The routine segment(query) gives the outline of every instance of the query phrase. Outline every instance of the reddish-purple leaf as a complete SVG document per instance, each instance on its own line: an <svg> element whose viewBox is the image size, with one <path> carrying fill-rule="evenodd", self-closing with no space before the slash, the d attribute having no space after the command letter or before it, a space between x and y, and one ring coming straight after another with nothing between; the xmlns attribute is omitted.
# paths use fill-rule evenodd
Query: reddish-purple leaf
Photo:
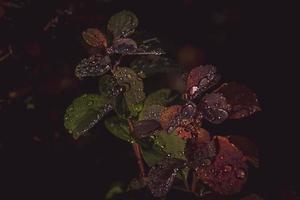
<svg viewBox="0 0 300 200"><path fill-rule="evenodd" d="M101 31L96 28L88 28L87 30L82 32L82 36L86 43L91 46L96 47L102 47L106 48L107 46L107 41L105 36Z"/></svg>
<svg viewBox="0 0 300 200"><path fill-rule="evenodd" d="M180 114L182 107L181 105L175 105L171 106L165 109L161 114L160 119L160 123L163 129L168 130L168 129L170 126L173 119Z"/></svg>
<svg viewBox="0 0 300 200"><path fill-rule="evenodd" d="M189 99L195 99L197 96L202 94L213 86L217 84L217 83L220 79L220 77L217 73L217 68L211 65L202 65L200 66L195 68L191 70L189 74L187 79L186 90L186 97Z"/></svg>
<svg viewBox="0 0 300 200"><path fill-rule="evenodd" d="M179 169L181 169L184 165L184 161L179 159L171 158L166 158L160 162L155 166L151 168L148 174L148 186L153 196L158 197L162 197L166 195L170 189L173 183Z"/></svg>
<svg viewBox="0 0 300 200"><path fill-rule="evenodd" d="M244 157L241 151L234 146L234 145L230 143L228 139L224 137L219 136L215 138L218 144L218 153L213 163L205 168L198 168L197 173L198 177L205 183L209 185L214 191L224 195L229 195L234 194L240 191L247 179L247 174L248 168L244 160Z"/></svg>
<svg viewBox="0 0 300 200"><path fill-rule="evenodd" d="M137 49L137 45L135 41L129 38L122 38L114 41L112 46L106 50L110 54L121 54L126 55L133 54Z"/></svg>
<svg viewBox="0 0 300 200"><path fill-rule="evenodd" d="M185 151L185 155L188 161L188 165L194 169L198 169L209 166L213 161L216 156L216 145L214 140L210 140L210 138L207 131L203 129L199 129L198 133L198 137L194 137L188 140L186 144Z"/></svg>
<svg viewBox="0 0 300 200"><path fill-rule="evenodd" d="M256 112L261 110L255 93L247 87L243 85L233 82L230 83L226 83L224 84L214 92L217 93L221 94L226 100L227 104L228 104L232 107L231 108L229 112L229 118L232 119L238 119L249 116Z"/></svg>
<svg viewBox="0 0 300 200"><path fill-rule="evenodd" d="M228 110L229 112L231 108L229 104L227 104L226 99L220 94L216 93L212 93L210 94L206 94L203 98L199 106L200 112L202 112L204 118L210 122L215 124L219 124L221 123L228 118Z"/></svg>
<svg viewBox="0 0 300 200"><path fill-rule="evenodd" d="M143 121L139 121L134 124L134 128L133 133L134 133L136 137L141 138L153 135L157 132L155 131L157 131L161 129L161 126L159 122L155 120L141 120Z"/></svg>
<svg viewBox="0 0 300 200"><path fill-rule="evenodd" d="M242 151L246 159L252 164L256 167L259 167L259 149L257 145L247 138L242 136L234 135L230 135L232 136L228 136L230 142L235 145L238 149Z"/></svg>

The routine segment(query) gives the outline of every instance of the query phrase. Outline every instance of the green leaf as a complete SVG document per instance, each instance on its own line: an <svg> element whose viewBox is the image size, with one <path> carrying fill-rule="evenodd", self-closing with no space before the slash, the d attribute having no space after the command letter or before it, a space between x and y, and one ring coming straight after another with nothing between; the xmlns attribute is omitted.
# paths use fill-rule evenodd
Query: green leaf
<svg viewBox="0 0 300 200"><path fill-rule="evenodd" d="M104 123L106 128L111 133L115 136L127 142L133 143L134 141L134 139L130 133L129 130L128 126L126 121L121 119L116 116L115 116L105 119Z"/></svg>
<svg viewBox="0 0 300 200"><path fill-rule="evenodd" d="M112 32L115 39L122 37L126 37L133 33L138 25L138 19L135 14L130 11L124 10L114 15L109 19L107 28L108 28L109 31Z"/></svg>
<svg viewBox="0 0 300 200"><path fill-rule="evenodd" d="M127 105L124 95L120 95L116 97L114 103L114 109L117 115L121 118L125 120L128 120L126 119L130 118L131 114Z"/></svg>
<svg viewBox="0 0 300 200"><path fill-rule="evenodd" d="M149 120L151 119L159 121L160 115L164 109L163 105L164 106L169 102L169 98L171 93L171 90L167 89L161 89L159 90L154 92L148 95L144 103L144 106L142 111L139 116L139 119L142 120Z"/></svg>
<svg viewBox="0 0 300 200"><path fill-rule="evenodd" d="M101 94L107 96L108 98L112 98L117 96L122 92L122 88L118 85L117 80L112 76L107 74L101 77L100 76L99 83L99 89Z"/></svg>
<svg viewBox="0 0 300 200"><path fill-rule="evenodd" d="M184 151L186 140L183 139L174 132L170 133L164 132L166 131L161 131L161 133L157 135L155 139L154 144L160 148L165 152L171 157L185 160Z"/></svg>
<svg viewBox="0 0 300 200"><path fill-rule="evenodd" d="M115 182L117 183L114 183L106 194L105 196L105 200L111 200L115 198L117 196L125 192L123 188L123 184L119 182Z"/></svg>
<svg viewBox="0 0 300 200"><path fill-rule="evenodd" d="M141 145L142 153L144 160L149 167L153 166L165 158L167 155L162 149L156 146L148 147Z"/></svg>
<svg viewBox="0 0 300 200"><path fill-rule="evenodd" d="M185 182L187 182L189 170L189 168L187 167L180 169L177 175L177 178Z"/></svg>
<svg viewBox="0 0 300 200"><path fill-rule="evenodd" d="M139 115L139 120L153 120L160 121L160 117L162 112L166 109L164 106L158 105L153 105L145 107L144 107L140 114Z"/></svg>
<svg viewBox="0 0 300 200"><path fill-rule="evenodd" d="M169 59L164 57L151 55L152 56L141 56L137 58L132 62L131 61L130 66L133 70L139 74L141 74L146 77L149 77L154 75L158 73L164 73L175 72L179 71L179 67L178 67Z"/></svg>
<svg viewBox="0 0 300 200"><path fill-rule="evenodd" d="M146 181L142 181L136 178L135 178L131 180L128 185L127 190L127 191L138 190L144 188L146 185Z"/></svg>
<svg viewBox="0 0 300 200"><path fill-rule="evenodd" d="M79 138L79 136L83 135L91 128L107 113L112 109L111 103L109 99L104 96L93 94L85 94L80 97L76 98L72 103L67 109L64 118L64 126L75 139Z"/></svg>
<svg viewBox="0 0 300 200"><path fill-rule="evenodd" d="M124 95L129 110L133 116L137 116L138 113L142 110L143 106L142 102L145 98L145 94L143 91L144 85L143 87L143 82L133 70L129 68L124 67L122 68L118 68L114 73L116 79L119 84L120 85L126 88Z"/></svg>
<svg viewBox="0 0 300 200"><path fill-rule="evenodd" d="M144 107L150 106L153 105L157 105L166 106L166 105L168 102L171 92L171 90L167 89L161 89L148 95L144 103Z"/></svg>

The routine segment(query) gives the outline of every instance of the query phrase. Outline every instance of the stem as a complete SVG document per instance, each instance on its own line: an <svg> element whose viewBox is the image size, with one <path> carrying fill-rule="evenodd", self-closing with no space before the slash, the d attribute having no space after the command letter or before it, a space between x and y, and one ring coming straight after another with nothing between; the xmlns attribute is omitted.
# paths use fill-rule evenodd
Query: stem
<svg viewBox="0 0 300 200"><path fill-rule="evenodd" d="M196 188L198 180L198 179L195 172L193 172L192 183L191 190L194 194L196 192Z"/></svg>
<svg viewBox="0 0 300 200"><path fill-rule="evenodd" d="M135 156L136 157L139 170L139 175L142 180L143 180L145 176L145 172L143 160L142 158L140 145L136 143L134 143L132 144ZM128 124L130 133L134 134L133 133L133 124L131 120L129 118L128 120Z"/></svg>

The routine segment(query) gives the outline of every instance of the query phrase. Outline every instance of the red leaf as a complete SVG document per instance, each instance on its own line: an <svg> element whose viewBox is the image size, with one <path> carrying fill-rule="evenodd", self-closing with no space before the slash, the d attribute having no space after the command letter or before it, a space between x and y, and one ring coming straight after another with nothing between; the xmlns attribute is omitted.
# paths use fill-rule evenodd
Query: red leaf
<svg viewBox="0 0 300 200"><path fill-rule="evenodd" d="M184 161L182 160L171 158L166 158L150 169L148 176L149 181L148 182L148 186L153 196L157 197L161 197L165 196L170 189L175 179L178 170L184 166Z"/></svg>
<svg viewBox="0 0 300 200"><path fill-rule="evenodd" d="M102 47L106 48L107 46L107 41L105 36L101 31L96 28L88 28L87 30L82 32L82 36L86 43L91 46L96 47Z"/></svg>
<svg viewBox="0 0 300 200"><path fill-rule="evenodd" d="M194 137L188 140L186 144L185 151L185 157L187 158L189 166L196 170L199 170L200 168L204 168L212 164L212 163L216 156L216 145L214 140L211 141L207 131L203 129L199 129L198 133L198 137Z"/></svg>
<svg viewBox="0 0 300 200"><path fill-rule="evenodd" d="M225 97L226 101L231 107L230 111L229 112L229 118L232 119L239 119L245 117L247 117L258 111L262 111L259 105L258 100L255 93L245 86L234 82L230 82L232 83L226 83L224 84L214 92L220 94Z"/></svg>
<svg viewBox="0 0 300 200"><path fill-rule="evenodd" d="M224 137L219 136L214 139L218 142L218 153L213 163L207 167L198 169L197 172L198 177L205 183L209 185L214 191L224 195L234 194L240 191L242 187L246 181L247 177L247 172L248 168L244 160L244 157L241 151L234 146L234 145L230 143L228 139Z"/></svg>
<svg viewBox="0 0 300 200"><path fill-rule="evenodd" d="M247 138L242 136L234 135L230 135L232 136L228 136L230 142L235 145L238 149L242 151L246 159L252 164L256 167L259 167L259 150L258 146L251 141Z"/></svg>
<svg viewBox="0 0 300 200"><path fill-rule="evenodd" d="M195 99L197 96L202 94L213 86L219 81L220 77L217 73L217 68L211 65L202 65L200 66L195 68L191 70L188 76L187 81L186 88L187 98L190 99Z"/></svg>

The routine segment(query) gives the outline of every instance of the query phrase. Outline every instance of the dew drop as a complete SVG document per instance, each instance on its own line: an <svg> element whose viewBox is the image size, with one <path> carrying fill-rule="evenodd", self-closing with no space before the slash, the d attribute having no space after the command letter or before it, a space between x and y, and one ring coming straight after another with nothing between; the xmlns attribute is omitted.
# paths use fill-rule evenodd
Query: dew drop
<svg viewBox="0 0 300 200"><path fill-rule="evenodd" d="M224 168L223 172L224 171L226 173L231 171L232 170L232 166L230 165L225 165Z"/></svg>
<svg viewBox="0 0 300 200"><path fill-rule="evenodd" d="M236 177L240 179L244 179L246 177L246 173L244 169L238 169L236 175Z"/></svg>

